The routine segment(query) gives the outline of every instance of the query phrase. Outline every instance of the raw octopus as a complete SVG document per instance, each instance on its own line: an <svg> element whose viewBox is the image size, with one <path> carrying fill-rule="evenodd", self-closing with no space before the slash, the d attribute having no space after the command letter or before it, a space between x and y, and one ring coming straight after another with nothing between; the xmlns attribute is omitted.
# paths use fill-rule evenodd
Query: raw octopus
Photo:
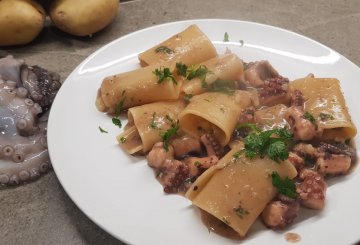
<svg viewBox="0 0 360 245"><path fill-rule="evenodd" d="M59 75L48 71L38 66L28 66L21 60L16 60L10 55L0 59L0 185L16 185L36 179L51 168L51 164L48 153L46 136L48 111L61 84Z"/></svg>

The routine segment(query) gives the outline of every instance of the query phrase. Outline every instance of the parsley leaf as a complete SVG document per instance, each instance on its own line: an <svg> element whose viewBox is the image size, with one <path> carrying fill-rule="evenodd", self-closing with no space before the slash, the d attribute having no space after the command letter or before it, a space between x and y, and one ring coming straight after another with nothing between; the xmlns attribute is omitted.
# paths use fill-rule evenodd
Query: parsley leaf
<svg viewBox="0 0 360 245"><path fill-rule="evenodd" d="M173 53L175 52L171 49L165 46L159 46L159 47L155 49L156 54L157 53L161 52L169 54Z"/></svg>
<svg viewBox="0 0 360 245"><path fill-rule="evenodd" d="M237 124L236 129L249 128L253 131L260 132L260 130L256 125L255 123L243 123L238 125Z"/></svg>
<svg viewBox="0 0 360 245"><path fill-rule="evenodd" d="M102 128L101 127L100 125L99 127L98 127L101 133L108 133L108 131L107 131Z"/></svg>
<svg viewBox="0 0 360 245"><path fill-rule="evenodd" d="M112 123L120 128L122 127L122 124L120 119L115 117L112 118Z"/></svg>
<svg viewBox="0 0 360 245"><path fill-rule="evenodd" d="M175 84L177 85L177 81L174 78L172 73L169 68L160 67L160 69L156 68L153 72L158 78L158 79L157 83L160 84L166 80L170 80L171 81Z"/></svg>
<svg viewBox="0 0 360 245"><path fill-rule="evenodd" d="M158 129L159 128L155 121L156 113L155 111L152 116L152 119L149 125L150 127L154 129Z"/></svg>
<svg viewBox="0 0 360 245"><path fill-rule="evenodd" d="M177 75L185 77L187 80L191 80L195 78L199 78L200 79L204 82L205 79L207 74L212 73L212 72L208 70L208 68L204 65L200 65L198 66L194 65L190 67L182 63L176 63L176 69Z"/></svg>
<svg viewBox="0 0 360 245"><path fill-rule="evenodd" d="M163 147L167 152L168 150L169 142L171 138L172 137L176 135L179 128L179 121L177 120L176 122L167 115L167 117L166 118L172 123L170 128L166 131L165 132L161 132L160 135L163 141Z"/></svg>
<svg viewBox="0 0 360 245"><path fill-rule="evenodd" d="M278 192L284 195L294 199L297 197L296 188L295 182L287 177L284 179L281 178L278 173L274 171L271 175L272 179L272 182L273 186L277 188Z"/></svg>
<svg viewBox="0 0 360 245"><path fill-rule="evenodd" d="M307 111L304 113L304 118L309 121L314 125L316 125L316 121L313 115Z"/></svg>
<svg viewBox="0 0 360 245"><path fill-rule="evenodd" d="M116 105L115 110L115 115L112 119L113 124L119 127L120 129L122 126L121 120L117 117L119 117L121 112L123 109L123 105L125 101L126 97L123 97L122 100ZM123 96L125 91L122 93L122 97Z"/></svg>
<svg viewBox="0 0 360 245"><path fill-rule="evenodd" d="M196 68L188 69L187 71L188 75L187 76L187 80L191 80L195 78L199 78L200 79L205 80L206 75L209 73L211 73L205 65L201 65Z"/></svg>
<svg viewBox="0 0 360 245"><path fill-rule="evenodd" d="M244 124L237 127L238 128L249 127L252 131L244 139L245 156L251 159L258 155L261 157L268 155L270 159L271 159L277 162L283 161L287 159L289 154L287 147L287 143L293 139L293 134L285 128L275 129L264 131L259 131L255 124Z"/></svg>
<svg viewBox="0 0 360 245"><path fill-rule="evenodd" d="M241 206L241 203L239 206L233 209L236 215L242 219L244 218L244 216L249 214L249 211Z"/></svg>
<svg viewBox="0 0 360 245"><path fill-rule="evenodd" d="M115 117L119 117L120 114L123 108L123 103L124 105L125 99L127 97L123 97L123 99L116 105L115 110Z"/></svg>
<svg viewBox="0 0 360 245"><path fill-rule="evenodd" d="M231 95L234 94L235 90L235 85L234 81L222 80L218 79L211 84L207 86L206 87L207 90L211 92L216 92L223 93Z"/></svg>
<svg viewBox="0 0 360 245"><path fill-rule="evenodd" d="M225 42L229 42L229 36L227 32L224 33L224 37L223 41Z"/></svg>
<svg viewBox="0 0 360 245"><path fill-rule="evenodd" d="M242 151L238 151L236 152L232 155L232 156L234 160L238 159L242 153Z"/></svg>
<svg viewBox="0 0 360 245"><path fill-rule="evenodd" d="M267 151L267 155L272 159L277 162L279 162L287 159L289 155L286 145L284 141L278 140L268 146Z"/></svg>
<svg viewBox="0 0 360 245"><path fill-rule="evenodd" d="M186 77L187 75L188 66L182 63L176 63L177 75L181 76Z"/></svg>
<svg viewBox="0 0 360 245"><path fill-rule="evenodd" d="M202 88L207 89L209 87L208 83L204 80L203 79L201 86Z"/></svg>
<svg viewBox="0 0 360 245"><path fill-rule="evenodd" d="M319 117L321 121L333 120L334 118L331 114L321 113L320 112Z"/></svg>
<svg viewBox="0 0 360 245"><path fill-rule="evenodd" d="M185 94L184 97L185 100L190 101L193 96L192 94Z"/></svg>

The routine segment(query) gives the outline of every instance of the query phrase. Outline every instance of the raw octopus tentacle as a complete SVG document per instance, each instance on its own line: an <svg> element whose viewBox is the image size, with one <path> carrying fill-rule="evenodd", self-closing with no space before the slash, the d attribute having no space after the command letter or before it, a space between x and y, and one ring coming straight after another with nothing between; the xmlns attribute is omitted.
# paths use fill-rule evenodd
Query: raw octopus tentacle
<svg viewBox="0 0 360 245"><path fill-rule="evenodd" d="M58 74L52 72L48 72L48 71L38 66L33 66L23 65L21 68L21 78L22 84L29 92L29 96L44 109L49 107L52 103L61 85L60 78Z"/></svg>
<svg viewBox="0 0 360 245"><path fill-rule="evenodd" d="M18 61L11 56L0 59L0 185L16 185L36 179L52 168L47 148L46 130L47 118L47 114L40 116L44 110L50 107L55 95L61 84L58 76L41 68L37 67L35 72L32 73L32 87L27 88L23 86L27 81L21 81L20 76L20 70L24 71L31 69L22 63L24 61ZM41 93L41 99L37 101L42 104L35 103L31 95L33 89L42 88Z"/></svg>
<svg viewBox="0 0 360 245"><path fill-rule="evenodd" d="M0 78L2 78L4 80L9 80L14 82L19 85L20 85L21 81L20 80L20 71L21 67L24 63L24 61L15 59L10 55L8 55L3 58L0 59Z"/></svg>
<svg viewBox="0 0 360 245"><path fill-rule="evenodd" d="M38 114L42 112L41 108L38 104L33 102L31 99L24 97L27 93L25 88L16 88L12 82L8 82L0 81L0 105L2 108L6 107L8 111L10 111L16 123L15 123L19 133L24 136L31 135L37 130L36 123L36 119Z"/></svg>

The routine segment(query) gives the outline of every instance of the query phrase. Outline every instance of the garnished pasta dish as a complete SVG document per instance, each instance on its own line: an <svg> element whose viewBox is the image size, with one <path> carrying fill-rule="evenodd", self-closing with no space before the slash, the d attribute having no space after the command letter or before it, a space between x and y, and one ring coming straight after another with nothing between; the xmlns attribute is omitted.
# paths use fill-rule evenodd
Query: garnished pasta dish
<svg viewBox="0 0 360 245"><path fill-rule="evenodd" d="M319 78L311 74L292 81L282 75L266 60L247 62L228 50L220 55L207 36L194 24L163 42L139 54L141 68L104 78L96 99L96 105L99 111L109 113L115 126L123 129L117 138L122 149L129 154L144 155L150 167L155 170L156 177L162 185L165 193L180 193L201 210L205 224L213 231L231 237L244 237L256 219L261 218L264 224L271 229L281 229L291 225L299 214L300 207L319 210L326 205L327 178L349 173L357 158L352 141L357 132L346 105L339 81L335 78ZM120 117L121 112L127 113L128 123L123 126ZM229 39L226 32L224 43ZM101 132L107 131L99 127Z"/></svg>

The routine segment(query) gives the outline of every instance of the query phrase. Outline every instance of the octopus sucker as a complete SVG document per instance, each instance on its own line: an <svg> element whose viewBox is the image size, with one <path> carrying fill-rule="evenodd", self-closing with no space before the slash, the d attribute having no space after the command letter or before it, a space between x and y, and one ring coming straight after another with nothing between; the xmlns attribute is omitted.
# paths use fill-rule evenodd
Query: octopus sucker
<svg viewBox="0 0 360 245"><path fill-rule="evenodd" d="M58 75L37 66L32 67L27 65L22 61L18 61L11 56L0 59L0 185L11 186L15 186L25 182L29 182L37 179L44 173L48 172L52 167L47 149L46 128L48 116L46 112L50 107L61 84Z"/></svg>

